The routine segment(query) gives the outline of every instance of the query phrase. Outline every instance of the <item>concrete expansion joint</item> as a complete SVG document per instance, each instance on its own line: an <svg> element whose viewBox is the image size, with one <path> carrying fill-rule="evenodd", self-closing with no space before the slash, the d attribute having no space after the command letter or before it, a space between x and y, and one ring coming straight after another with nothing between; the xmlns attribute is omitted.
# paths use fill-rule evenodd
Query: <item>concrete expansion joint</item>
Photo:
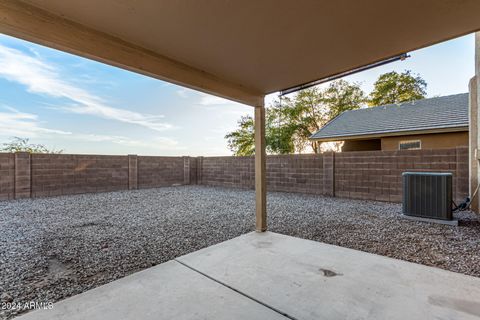
<svg viewBox="0 0 480 320"><path fill-rule="evenodd" d="M253 301L283 316L288 319L294 320L298 320L298 319L272 306L251 296L215 278L189 265L177 259L174 259L174 261L191 270L227 288Z"/></svg>

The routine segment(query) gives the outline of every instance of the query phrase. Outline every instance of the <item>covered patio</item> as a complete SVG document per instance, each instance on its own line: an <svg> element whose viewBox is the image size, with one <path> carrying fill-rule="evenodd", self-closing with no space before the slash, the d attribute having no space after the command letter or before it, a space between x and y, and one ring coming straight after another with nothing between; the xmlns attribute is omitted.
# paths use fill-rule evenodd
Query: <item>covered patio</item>
<svg viewBox="0 0 480 320"><path fill-rule="evenodd" d="M348 71L401 58L407 52L480 30L480 2L475 0L455 1L428 0L395 2L377 0L295 1L165 1L145 0L134 2L122 1L0 0L0 32L248 105L255 108L255 150L256 233L252 233L165 263L55 304L53 310L43 310L27 314L24 319L96 319L179 318L183 319L214 318L303 319L368 318L375 319L480 318L480 279L342 248L267 232L266 191L265 115L264 96L276 92L294 92L315 83L343 75ZM284 42L296 44L285 48Z"/></svg>

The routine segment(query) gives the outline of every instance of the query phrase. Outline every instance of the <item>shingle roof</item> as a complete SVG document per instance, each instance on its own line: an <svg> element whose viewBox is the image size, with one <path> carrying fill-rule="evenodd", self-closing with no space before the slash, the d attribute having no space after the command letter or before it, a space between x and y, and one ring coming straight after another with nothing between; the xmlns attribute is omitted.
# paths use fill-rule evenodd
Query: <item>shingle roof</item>
<svg viewBox="0 0 480 320"><path fill-rule="evenodd" d="M469 97L468 93L464 93L440 97L432 98L397 104L393 104L347 111L341 114L328 123L316 133L311 136L311 139L348 138L365 135L379 135L396 133L439 129L446 129L451 128L453 132L461 128L468 130L468 113Z"/></svg>

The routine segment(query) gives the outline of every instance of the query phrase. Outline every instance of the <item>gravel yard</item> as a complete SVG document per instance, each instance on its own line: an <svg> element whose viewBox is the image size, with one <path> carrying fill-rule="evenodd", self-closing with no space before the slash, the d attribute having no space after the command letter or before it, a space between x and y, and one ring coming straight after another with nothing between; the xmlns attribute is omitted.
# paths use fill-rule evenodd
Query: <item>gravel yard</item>
<svg viewBox="0 0 480 320"><path fill-rule="evenodd" d="M57 197L0 202L0 294L3 301L12 301L16 303L57 301L198 249L233 238L254 229L254 191L248 190L187 186L178 187ZM276 232L379 254L480 277L480 223L476 216L468 212L462 213L460 227L414 222L401 218L401 206L397 204L343 199L300 194L270 193L268 197L269 230ZM9 310L0 310L0 319L11 319L17 312Z"/></svg>

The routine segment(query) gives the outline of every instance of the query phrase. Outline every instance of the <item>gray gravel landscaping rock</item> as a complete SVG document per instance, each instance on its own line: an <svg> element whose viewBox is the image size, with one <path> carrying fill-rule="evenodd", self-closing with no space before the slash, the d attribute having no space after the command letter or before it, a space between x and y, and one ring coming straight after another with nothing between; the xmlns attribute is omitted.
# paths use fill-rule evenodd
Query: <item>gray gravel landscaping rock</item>
<svg viewBox="0 0 480 320"><path fill-rule="evenodd" d="M68 196L0 202L0 297L21 304L28 302L54 302L112 281L127 275L199 249L239 236L254 229L254 192L250 190L231 189L195 186L165 188ZM480 277L480 221L472 212L460 213L460 226L456 227L411 221L401 217L401 204L331 198L313 195L270 193L268 197L269 230L285 234L379 254ZM0 310L0 319L9 319L19 313L14 310Z"/></svg>

